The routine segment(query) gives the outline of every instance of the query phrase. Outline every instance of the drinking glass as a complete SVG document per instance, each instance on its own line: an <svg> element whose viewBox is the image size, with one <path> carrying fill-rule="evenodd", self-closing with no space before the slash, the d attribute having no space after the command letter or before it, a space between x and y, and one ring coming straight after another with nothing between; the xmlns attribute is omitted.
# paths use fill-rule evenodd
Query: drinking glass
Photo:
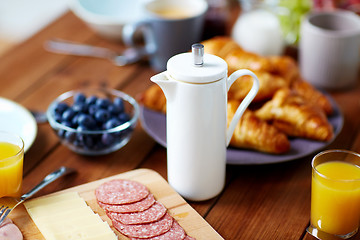
<svg viewBox="0 0 360 240"><path fill-rule="evenodd" d="M15 134L0 131L0 197L8 196L11 197L17 197L21 195L22 187L23 169L24 147L24 143L21 137Z"/></svg>
<svg viewBox="0 0 360 240"><path fill-rule="evenodd" d="M360 154L345 150L328 150L320 153L315 156L312 161L311 213L310 225L307 230L312 235L320 239L346 239L351 237L357 233L360 221Z"/></svg>

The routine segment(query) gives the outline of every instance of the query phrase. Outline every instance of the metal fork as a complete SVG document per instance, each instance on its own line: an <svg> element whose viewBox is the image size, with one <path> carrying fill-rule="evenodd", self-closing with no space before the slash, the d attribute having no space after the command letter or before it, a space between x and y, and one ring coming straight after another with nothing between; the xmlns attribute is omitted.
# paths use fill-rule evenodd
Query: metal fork
<svg viewBox="0 0 360 240"><path fill-rule="evenodd" d="M24 194L20 197L19 198L11 197L4 197L0 198L0 226L2 223L11 211L19 205L39 191L50 183L61 177L70 173L72 173L76 171L72 168L68 168L63 166L49 174L37 185L28 192Z"/></svg>
<svg viewBox="0 0 360 240"><path fill-rule="evenodd" d="M45 41L44 48L48 51L60 54L67 54L79 56L93 57L107 59L117 66L123 66L134 63L151 54L153 52L144 47L131 47L126 49L120 54L110 49L88 45L60 39L54 39Z"/></svg>

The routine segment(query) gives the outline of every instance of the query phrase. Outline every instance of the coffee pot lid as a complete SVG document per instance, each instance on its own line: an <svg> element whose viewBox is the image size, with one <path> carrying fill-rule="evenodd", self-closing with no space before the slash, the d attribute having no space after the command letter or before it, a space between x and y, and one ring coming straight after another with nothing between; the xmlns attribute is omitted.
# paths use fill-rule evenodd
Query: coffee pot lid
<svg viewBox="0 0 360 240"><path fill-rule="evenodd" d="M178 54L170 58L167 63L167 69L168 75L172 78L176 80L191 83L208 83L212 82L217 81L227 76L227 63L221 58L214 55L208 54L204 54L204 45L196 43L192 45L192 52Z"/></svg>

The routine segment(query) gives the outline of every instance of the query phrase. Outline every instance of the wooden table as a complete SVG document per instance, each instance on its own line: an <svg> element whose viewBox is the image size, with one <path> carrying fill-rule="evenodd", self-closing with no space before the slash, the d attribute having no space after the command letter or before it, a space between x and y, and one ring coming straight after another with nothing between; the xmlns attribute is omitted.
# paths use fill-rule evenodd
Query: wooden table
<svg viewBox="0 0 360 240"><path fill-rule="evenodd" d="M300 159L279 164L246 166L238 165L227 165L227 181L225 189L217 198L203 202L190 202L191 206L225 239L235 239L314 239L305 232L309 222L310 209L311 155ZM97 36L75 16L69 12L27 41L4 55L0 60L0 96L16 101L29 109L45 111L52 100L63 92L86 85L105 86L121 90L135 97L151 85L149 78L156 73L144 62L124 67L117 67L105 60L54 54L44 50L43 43L50 38L59 38L107 47L117 50L123 50L122 44L107 41ZM48 173L63 165L77 169L78 174L63 179L48 186L37 195L42 195L135 169L142 168L153 169L166 179L166 150L158 144L138 125L130 142L121 150L109 155L100 157L88 157L76 154L61 144L48 124L39 124L36 141L25 155L24 170L24 192L36 184ZM327 148L342 148L360 152L360 84L348 91L330 92L339 105L344 115L344 127L336 140Z"/></svg>

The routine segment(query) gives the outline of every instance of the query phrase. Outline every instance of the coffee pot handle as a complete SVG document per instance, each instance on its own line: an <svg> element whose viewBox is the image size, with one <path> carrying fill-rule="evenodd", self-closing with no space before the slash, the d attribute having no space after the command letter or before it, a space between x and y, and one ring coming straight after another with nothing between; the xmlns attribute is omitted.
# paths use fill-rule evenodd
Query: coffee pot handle
<svg viewBox="0 0 360 240"><path fill-rule="evenodd" d="M143 52L145 52L147 56L151 55L155 53L157 49L155 42L155 39L154 34L149 23L144 21L140 21L132 24L127 24L123 26L122 33L122 39L125 45L133 47L136 47L136 44L134 40L137 32L140 32L144 38L145 44L142 48L143 48Z"/></svg>
<svg viewBox="0 0 360 240"><path fill-rule="evenodd" d="M254 73L249 70L245 69L241 69L236 71L229 76L227 80L227 90L228 92L231 86L238 78L242 76L247 75L251 76L253 80L253 84L251 89L244 99L243 99L241 103L237 109L230 123L226 133L226 146L228 146L235 130L235 128L237 124L244 112L256 95L259 89L259 81L257 77Z"/></svg>

